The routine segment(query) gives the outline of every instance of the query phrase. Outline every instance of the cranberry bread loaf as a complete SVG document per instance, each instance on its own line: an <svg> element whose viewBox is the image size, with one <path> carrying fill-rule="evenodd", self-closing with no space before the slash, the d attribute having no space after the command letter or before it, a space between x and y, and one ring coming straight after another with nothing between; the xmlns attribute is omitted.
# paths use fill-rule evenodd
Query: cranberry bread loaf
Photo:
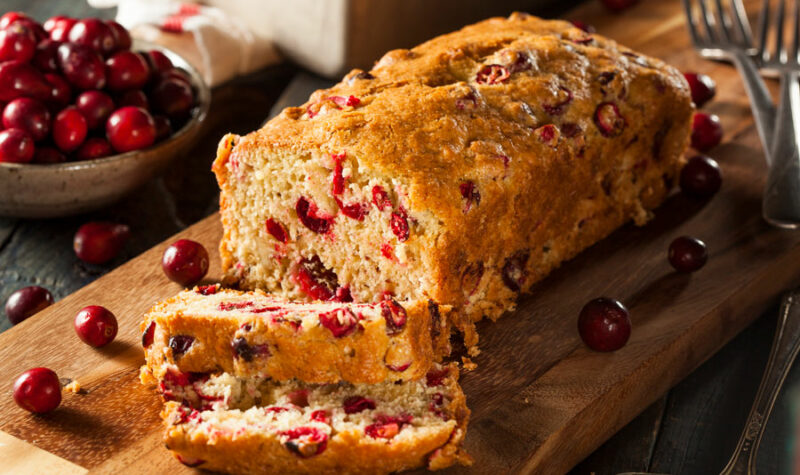
<svg viewBox="0 0 800 475"><path fill-rule="evenodd" d="M343 292L360 302L380 301L388 292L400 301L421 298L453 306L461 327L484 316L494 318L513 308L516 297L559 265L630 220L642 225L667 195L682 164L682 155L688 143L693 106L687 84L678 70L600 36L588 34L563 21L547 21L524 14L514 14L507 19L489 19L408 50L389 51L369 72L354 70L332 89L316 91L304 106L288 108L261 129L246 136L227 135L221 142L213 168L221 188L221 212L224 234L220 247L226 279L248 289L262 288L293 299L332 299Z"/></svg>
<svg viewBox="0 0 800 475"><path fill-rule="evenodd" d="M152 372L154 378L161 378L170 366L187 373L227 372L235 376L261 376L281 381L294 378L313 383L335 383L342 380L354 383L373 383L423 378L434 362L449 353L448 307L440 307L431 301L420 300L400 303L390 299L375 303L358 304L333 302L301 303L289 302L263 293L220 289L217 284L188 290L154 306L141 324L147 367L143 370Z"/></svg>
<svg viewBox="0 0 800 475"><path fill-rule="evenodd" d="M443 468L456 463L471 463L461 448L469 415L463 392L457 383L457 367L436 365L422 380L369 385L344 383L323 385L302 383L295 380L283 382L259 378L237 378L229 374L209 375L182 375L183 390L175 393L203 395L202 404L196 406L197 398L167 402L162 415L166 426L164 442L182 463L204 469L233 473L386 473L426 466L431 469Z"/></svg>

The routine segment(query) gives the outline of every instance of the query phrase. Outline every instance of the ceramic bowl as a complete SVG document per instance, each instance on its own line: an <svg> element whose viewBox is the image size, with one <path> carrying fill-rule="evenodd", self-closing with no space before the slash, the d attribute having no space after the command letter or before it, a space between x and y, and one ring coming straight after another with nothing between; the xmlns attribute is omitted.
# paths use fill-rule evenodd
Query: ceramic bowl
<svg viewBox="0 0 800 475"><path fill-rule="evenodd" d="M22 164L0 163L0 216L34 218L45 218L72 215L87 212L109 205L143 184L164 170L171 160L187 151L195 141L199 129L207 114L210 101L210 90L196 70L184 59L172 51L160 46L140 41L134 41L132 50L160 50L177 66L188 72L196 93L196 105L189 120L169 138L148 148L97 159L56 164Z"/></svg>

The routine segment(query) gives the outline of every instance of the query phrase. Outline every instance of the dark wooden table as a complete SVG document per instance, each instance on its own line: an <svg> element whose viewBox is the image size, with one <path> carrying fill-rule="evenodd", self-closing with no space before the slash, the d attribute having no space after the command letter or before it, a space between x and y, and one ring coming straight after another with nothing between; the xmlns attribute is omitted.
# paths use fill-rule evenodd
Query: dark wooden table
<svg viewBox="0 0 800 475"><path fill-rule="evenodd" d="M209 170L219 137L226 132L244 133L258 128L280 95L298 73L296 68L283 64L215 88L208 120L200 140L189 154L175 161L163 177L152 181L116 205L94 213L70 218L47 220L0 219L0 303L17 288L35 284L49 288L57 299L66 296L129 259L217 209L217 186ZM572 473L616 474L621 472L636 471L677 474L713 474L722 469L735 446L747 415L769 353L777 315L777 308L766 313L715 355L575 468ZM73 234L83 222L102 219L127 223L132 229L132 237L123 253L107 266L90 266L78 261L71 248ZM790 374L767 427L759 454L758 469L761 474L791 474L791 458L788 447L792 425L791 406L793 387L800 387L800 368L795 368ZM99 11L91 9L81 0L3 0L0 10L21 10L42 21L52 15L113 17L113 10ZM0 317L0 331L7 329L11 323Z"/></svg>

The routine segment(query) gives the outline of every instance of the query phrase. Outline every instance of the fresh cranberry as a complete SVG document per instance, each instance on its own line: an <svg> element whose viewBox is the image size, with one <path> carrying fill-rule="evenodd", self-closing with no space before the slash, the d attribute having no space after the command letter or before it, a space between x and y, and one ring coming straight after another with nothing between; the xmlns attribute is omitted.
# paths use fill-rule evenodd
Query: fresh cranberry
<svg viewBox="0 0 800 475"><path fill-rule="evenodd" d="M319 321L321 325L331 331L335 338L341 338L350 335L356 330L358 323L358 318L350 308L341 308L328 312L319 314Z"/></svg>
<svg viewBox="0 0 800 475"><path fill-rule="evenodd" d="M36 49L36 39L31 31L19 24L14 24L8 28L0 30L0 62L14 60L25 62L30 61L34 56Z"/></svg>
<svg viewBox="0 0 800 475"><path fill-rule="evenodd" d="M708 257L706 246L704 242L693 237L687 236L682 236L677 238L670 244L668 254L668 259L670 263L677 271L685 273L690 273L700 269L705 265Z"/></svg>
<svg viewBox="0 0 800 475"><path fill-rule="evenodd" d="M71 28L68 36L69 42L87 47L104 56L108 55L116 49L116 43L113 31L106 23L99 19L95 18L88 18L77 21Z"/></svg>
<svg viewBox="0 0 800 475"><path fill-rule="evenodd" d="M33 140L26 132L20 129L13 128L0 131L0 163L27 163L33 160L35 149Z"/></svg>
<svg viewBox="0 0 800 475"><path fill-rule="evenodd" d="M150 93L150 100L154 111L165 115L171 119L178 120L184 119L189 116L192 107L194 103L193 93L191 87L181 81L173 79L167 79L165 80L160 80L153 88Z"/></svg>
<svg viewBox="0 0 800 475"><path fill-rule="evenodd" d="M190 89L192 86L192 81L190 75L185 70L178 68L171 68L167 70L162 72L157 75L157 81L161 81L170 79L177 80L186 84Z"/></svg>
<svg viewBox="0 0 800 475"><path fill-rule="evenodd" d="M702 152L707 151L719 144L722 138L723 133L719 117L714 114L709 114L701 112L695 112L693 119L691 141L691 146Z"/></svg>
<svg viewBox="0 0 800 475"><path fill-rule="evenodd" d="M502 270L502 279L505 285L513 292L519 292L523 285L526 275L525 270L529 256L529 253L524 250L513 255L506 260Z"/></svg>
<svg viewBox="0 0 800 475"><path fill-rule="evenodd" d="M159 142L169 137L172 133L172 128L171 121L166 117L162 115L152 116L156 127L156 142Z"/></svg>
<svg viewBox="0 0 800 475"><path fill-rule="evenodd" d="M145 53L147 61L148 61L150 66L153 71L159 73L168 71L174 67L171 61L165 54L158 50L152 50Z"/></svg>
<svg viewBox="0 0 800 475"><path fill-rule="evenodd" d="M392 205L391 201L388 196L387 192L379 185L375 185L372 190L373 203L377 207L379 211L383 211L385 209L391 209Z"/></svg>
<svg viewBox="0 0 800 475"><path fill-rule="evenodd" d="M201 280L207 273L209 265L209 256L202 244L188 239L181 239L169 246L165 251L162 257L162 268L169 279L184 286L190 286Z"/></svg>
<svg viewBox="0 0 800 475"><path fill-rule="evenodd" d="M62 163L67 161L67 156L54 147L36 147L33 160L33 163L46 164Z"/></svg>
<svg viewBox="0 0 800 475"><path fill-rule="evenodd" d="M22 408L28 411L36 413L44 413L49 412L57 408L61 401L61 386L58 377L55 372L47 368L39 367L28 370L18 377L14 385L13 396L16 403Z"/></svg>
<svg viewBox="0 0 800 475"><path fill-rule="evenodd" d="M149 67L145 60L139 55L130 51L121 51L116 53L106 60L106 76L109 89L113 91L119 91L142 88L148 81L150 73Z"/></svg>
<svg viewBox="0 0 800 475"><path fill-rule="evenodd" d="M51 94L51 87L40 72L30 64L17 61L7 61L0 64L0 101L6 102L22 96L32 97L41 100L46 100L50 98Z"/></svg>
<svg viewBox="0 0 800 475"><path fill-rule="evenodd" d="M410 231L406 214L404 210L400 209L399 211L391 213L391 218L390 223L393 234L402 242L408 240L410 233Z"/></svg>
<svg viewBox="0 0 800 475"><path fill-rule="evenodd" d="M108 119L106 125L106 134L114 150L120 153L146 148L155 142L156 132L156 128L155 123L152 117L146 110L140 108L129 106L125 106L113 112Z"/></svg>
<svg viewBox="0 0 800 475"><path fill-rule="evenodd" d="M112 312L101 306L94 305L83 308L76 316L74 322L74 328L79 337L84 343L97 348L104 346L112 342L117 335L118 327L116 318Z"/></svg>
<svg viewBox="0 0 800 475"><path fill-rule="evenodd" d="M132 39L127 29L117 22L112 20L106 20L105 22L112 32L114 38L117 51L129 50L132 45Z"/></svg>
<svg viewBox="0 0 800 475"><path fill-rule="evenodd" d="M103 264L111 260L119 254L130 235L130 229L127 225L108 222L90 222L81 226L76 233L73 242L73 248L77 257L83 261L92 264Z"/></svg>
<svg viewBox="0 0 800 475"><path fill-rule="evenodd" d="M344 400L343 405L343 409L346 414L354 414L362 412L366 410L374 410L376 406L375 402L369 399L362 396L351 396Z"/></svg>
<svg viewBox="0 0 800 475"><path fill-rule="evenodd" d="M138 107L149 111L149 105L147 97L143 91L139 90L130 90L123 93L117 97L117 106L121 108L128 106Z"/></svg>
<svg viewBox="0 0 800 475"><path fill-rule="evenodd" d="M8 27L13 23L21 19L26 19L31 20L28 16L21 12L14 11L10 11L0 16L0 29L4 29Z"/></svg>
<svg viewBox="0 0 800 475"><path fill-rule="evenodd" d="M277 240L282 243L288 243L288 233L283 225L279 222L271 218L266 219L266 229L269 234Z"/></svg>
<svg viewBox="0 0 800 475"><path fill-rule="evenodd" d="M337 275L333 271L326 268L318 256L314 256L311 258L304 258L299 261L294 271L292 279L300 288L303 293L316 300L331 300L335 295L339 287Z"/></svg>
<svg viewBox="0 0 800 475"><path fill-rule="evenodd" d="M154 340L154 335L156 326L156 322L154 320L149 322L144 331L142 335L142 347L147 348L152 344Z"/></svg>
<svg viewBox="0 0 800 475"><path fill-rule="evenodd" d="M60 68L69 83L77 88L82 90L97 89L102 89L106 83L105 66L101 56L96 52L88 47L73 43L62 43L58 48L57 53Z"/></svg>
<svg viewBox="0 0 800 475"><path fill-rule="evenodd" d="M480 204L481 196L474 182L470 181L466 181L459 184L459 189L462 196L465 200L465 205L464 212L467 212L471 209L473 202L476 206Z"/></svg>
<svg viewBox="0 0 800 475"><path fill-rule="evenodd" d="M88 132L87 122L83 115L73 105L62 110L56 117L53 123L52 130L53 128L52 136L54 141L58 148L65 152L70 152L77 149L84 141Z"/></svg>
<svg viewBox="0 0 800 475"><path fill-rule="evenodd" d="M50 88L50 93L45 100L50 106L59 111L67 105L70 101L72 94L71 88L69 84L62 76L56 74L48 73L43 76Z"/></svg>
<svg viewBox="0 0 800 475"><path fill-rule="evenodd" d="M32 33L36 44L48 38L48 34L38 22L28 17L20 17L9 23L5 28L0 28L6 30L18 28L22 27Z"/></svg>
<svg viewBox="0 0 800 475"><path fill-rule="evenodd" d="M608 137L613 137L619 135L627 125L625 118L621 114L616 104L609 102L604 102L597 106L594 116L594 121L603 136Z"/></svg>
<svg viewBox="0 0 800 475"><path fill-rule="evenodd" d="M54 303L53 295L45 288L38 286L29 286L20 289L12 293L5 302L5 313L11 323L15 325L35 314Z"/></svg>
<svg viewBox="0 0 800 475"><path fill-rule="evenodd" d="M483 66L476 75L476 82L479 84L493 85L502 83L510 77L510 72L506 67L495 64Z"/></svg>
<svg viewBox="0 0 800 475"><path fill-rule="evenodd" d="M53 17L45 23L45 30L49 32L50 38L52 40L59 43L67 42L70 31L77 22L76 19L65 17ZM49 25L50 20L54 21ZM48 30L48 25L51 28Z"/></svg>
<svg viewBox="0 0 800 475"><path fill-rule="evenodd" d="M400 304L393 299L388 299L380 302L381 308L381 313L386 323L386 333L389 335L394 335L402 331L407 321L407 312Z"/></svg>
<svg viewBox="0 0 800 475"><path fill-rule="evenodd" d="M92 160L110 156L114 154L114 152L110 144L106 139L99 137L91 137L84 142L78 149L75 154L75 157L79 160Z"/></svg>
<svg viewBox="0 0 800 475"><path fill-rule="evenodd" d="M49 34L60 22L70 18L62 15L57 15L47 19L43 24L43 29Z"/></svg>
<svg viewBox="0 0 800 475"><path fill-rule="evenodd" d="M174 335L169 338L169 346L173 353L173 357L177 360L190 350L194 343L195 338L189 335Z"/></svg>
<svg viewBox="0 0 800 475"><path fill-rule="evenodd" d="M317 428L313 427L299 427L279 433L284 440L283 444L289 451L302 458L308 458L323 453L327 447L328 435Z"/></svg>
<svg viewBox="0 0 800 475"><path fill-rule="evenodd" d="M684 76L688 83L690 88L692 99L698 109L714 97L716 92L716 85L713 79L707 75L700 73L684 73Z"/></svg>
<svg viewBox="0 0 800 475"><path fill-rule="evenodd" d="M597 298L586 304L581 311L578 322L579 333L585 344L590 348L596 351L608 352L620 349L627 343L631 332L631 323L628 310L618 301L607 298Z"/></svg>
<svg viewBox="0 0 800 475"><path fill-rule="evenodd" d="M38 44L32 62L35 67L40 71L44 73L58 73L59 69L57 51L60 43L50 40L44 40Z"/></svg>
<svg viewBox="0 0 800 475"><path fill-rule="evenodd" d="M327 234L333 226L333 217L325 215L318 214L318 209L316 205L308 200L304 197L300 197L297 202L295 207L297 215L302 224L312 231L319 234Z"/></svg>
<svg viewBox="0 0 800 475"><path fill-rule="evenodd" d="M636 4L640 0L601 0L606 7L613 12L620 12Z"/></svg>
<svg viewBox="0 0 800 475"><path fill-rule="evenodd" d="M579 20L572 20L571 23L576 27L582 30L587 33L595 33L596 29L591 25Z"/></svg>
<svg viewBox="0 0 800 475"><path fill-rule="evenodd" d="M95 90L82 92L75 100L75 105L78 110L86 120L89 129L96 129L105 125L107 119L114 109L114 103L110 96L103 92Z"/></svg>
<svg viewBox="0 0 800 475"><path fill-rule="evenodd" d="M683 193L699 198L708 198L712 196L720 189L722 181L721 170L717 162L709 157L700 155L690 158L680 173L680 187Z"/></svg>
<svg viewBox="0 0 800 475"><path fill-rule="evenodd" d="M43 103L37 100L25 97L20 97L8 103L3 111L2 118L3 126L8 129L15 128L25 131L34 141L39 141L47 137L50 129L50 113Z"/></svg>

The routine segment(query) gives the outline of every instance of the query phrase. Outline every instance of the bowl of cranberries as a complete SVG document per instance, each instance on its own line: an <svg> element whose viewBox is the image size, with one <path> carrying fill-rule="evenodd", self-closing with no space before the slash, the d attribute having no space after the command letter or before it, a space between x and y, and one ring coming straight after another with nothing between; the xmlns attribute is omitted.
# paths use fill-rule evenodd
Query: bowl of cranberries
<svg viewBox="0 0 800 475"><path fill-rule="evenodd" d="M0 216L39 218L61 216L86 212L113 203L163 170L168 163L191 145L208 110L211 94L199 74L187 61L168 49L132 39L125 28L115 22L92 18L80 19L58 16L40 24L21 13L10 12L0 16L0 191Z"/></svg>

